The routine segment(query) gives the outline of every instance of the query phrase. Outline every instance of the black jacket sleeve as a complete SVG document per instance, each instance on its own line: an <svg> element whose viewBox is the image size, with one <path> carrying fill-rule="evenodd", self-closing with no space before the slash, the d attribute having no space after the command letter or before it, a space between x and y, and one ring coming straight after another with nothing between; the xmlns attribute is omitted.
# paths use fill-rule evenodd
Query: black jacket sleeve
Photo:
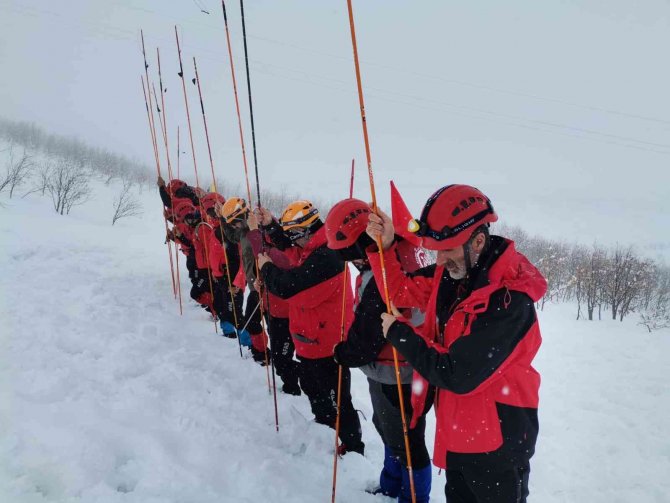
<svg viewBox="0 0 670 503"><path fill-rule="evenodd" d="M404 323L396 322L391 325L387 338L421 375L435 386L446 389L458 394L470 393L487 380L510 355L535 321L536 317L533 301L524 293L509 290L512 299L506 309L503 301L507 290L501 289L492 294L486 311L477 315L471 326L471 333L456 340L446 352L439 351L414 332L412 328Z"/></svg>
<svg viewBox="0 0 670 503"><path fill-rule="evenodd" d="M336 360L339 364L349 367L359 367L375 361L386 342L384 338L380 320L381 313L386 311L386 306L380 294L373 277L371 278L364 290L359 303L356 308L354 320L348 332L347 340L337 345L334 351Z"/></svg>
<svg viewBox="0 0 670 503"><path fill-rule="evenodd" d="M159 193L164 206L171 208L172 203L171 202L171 198L166 189L164 186L160 186L159 189Z"/></svg>
<svg viewBox="0 0 670 503"><path fill-rule="evenodd" d="M180 234L177 238L183 245L189 247L189 248L193 246L191 241L182 234Z"/></svg>
<svg viewBox="0 0 670 503"><path fill-rule="evenodd" d="M340 260L336 253L324 246L313 251L302 265L289 269L281 269L271 263L266 263L262 268L260 273L265 284L270 292L283 299L289 298L337 275L344 271L344 262Z"/></svg>

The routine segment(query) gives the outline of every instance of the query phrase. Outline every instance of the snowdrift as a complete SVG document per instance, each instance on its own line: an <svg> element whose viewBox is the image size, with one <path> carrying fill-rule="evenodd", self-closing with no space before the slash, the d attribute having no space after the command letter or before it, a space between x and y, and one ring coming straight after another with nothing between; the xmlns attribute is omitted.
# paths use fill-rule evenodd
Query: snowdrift
<svg viewBox="0 0 670 503"><path fill-rule="evenodd" d="M274 410L265 370L248 358L240 359L236 341L217 336L207 314L188 299L187 278L182 274L184 313L181 317L172 290L158 196L152 190L143 193L144 217L111 223L112 188L95 187L96 200L74 210L70 216L55 215L48 200L37 196L8 200L3 194L0 212L0 310L0 502L313 502L330 500L334 436L331 430L312 422L306 398L278 394L280 431L274 430ZM631 318L622 323L574 321L574 306L548 306L540 316L545 340L536 364L542 375L539 443L531 467L531 502L665 502L670 498L670 436L668 432L670 331L649 334ZM354 404L368 418L363 423L366 457L348 453L338 464L338 502L387 501L363 492L377 480L384 450L373 426L366 380L354 369L352 388ZM433 499L443 501L444 475L433 472ZM434 421L431 412L427 434L431 452Z"/></svg>

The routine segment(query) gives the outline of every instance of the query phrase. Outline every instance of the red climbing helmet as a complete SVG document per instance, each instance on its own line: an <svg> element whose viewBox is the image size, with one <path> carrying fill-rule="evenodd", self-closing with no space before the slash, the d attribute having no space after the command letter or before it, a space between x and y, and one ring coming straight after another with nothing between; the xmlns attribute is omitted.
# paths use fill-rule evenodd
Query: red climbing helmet
<svg viewBox="0 0 670 503"><path fill-rule="evenodd" d="M177 179L173 179L166 185L166 189L170 196L174 196L176 191L180 188L186 187L187 185L184 181Z"/></svg>
<svg viewBox="0 0 670 503"><path fill-rule="evenodd" d="M422 247L433 250L443 250L456 248L466 243L473 233L480 225L497 221L498 218L488 197L476 188L468 185L449 185L441 188L428 199L423 209L420 219L412 220L407 229L422 237Z"/></svg>
<svg viewBox="0 0 670 503"><path fill-rule="evenodd" d="M195 206L191 203L187 201L183 201L176 205L173 210L173 214L178 222L183 222L186 216L192 213L197 212Z"/></svg>
<svg viewBox="0 0 670 503"><path fill-rule="evenodd" d="M213 192L209 192L204 195L200 198L200 202L204 211L206 212L211 209L213 209L218 204L224 205L226 199L221 195L217 193Z"/></svg>
<svg viewBox="0 0 670 503"><path fill-rule="evenodd" d="M337 250L346 248L352 246L365 231L367 226L369 215L372 211L369 205L363 201L358 199L349 198L338 202L329 212L325 222L327 242L330 249Z"/></svg>

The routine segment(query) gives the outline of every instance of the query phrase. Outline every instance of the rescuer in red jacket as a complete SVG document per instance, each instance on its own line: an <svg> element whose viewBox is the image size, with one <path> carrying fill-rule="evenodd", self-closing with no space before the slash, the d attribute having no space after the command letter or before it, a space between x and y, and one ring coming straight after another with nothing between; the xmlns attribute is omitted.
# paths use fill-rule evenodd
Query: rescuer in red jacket
<svg viewBox="0 0 670 503"><path fill-rule="evenodd" d="M353 318L353 299L348 268L336 252L328 248L325 230L318 211L309 201L297 201L288 205L284 211L278 224L267 210L260 211L260 224L266 228L267 234L280 248L288 243L298 248L299 252L294 268L282 269L274 265L268 254L258 254L258 264L262 280L268 291L283 299L287 299L289 304L289 326L300 363L300 386L307 396L317 422L334 428L337 416L338 366L333 358L333 347L339 342L341 335L345 336ZM342 374L342 380L339 436L342 443L341 452L353 451L363 454L364 450L359 419L353 406L350 391L350 371L344 367Z"/></svg>
<svg viewBox="0 0 670 503"><path fill-rule="evenodd" d="M423 247L437 251L437 263L412 275L404 275L392 251L394 230L391 219L383 214L369 216L368 232L372 238L381 236L385 254L389 295L395 305L424 305L426 310L425 322L418 333L400 316L382 313L382 329L387 338L426 381L426 386L415 386L414 411L418 410L429 386L437 387L435 402L437 423L433 463L446 470L445 494L448 502L525 502L528 494L529 461L534 452L538 429L537 411L540 376L531 363L540 346L541 338L534 304L546 292L546 281L538 270L505 238L489 234L489 223L496 221L497 216L488 198L476 188L465 185L450 185L441 188L427 200L420 218L410 223L410 230L421 238ZM378 282L382 276L378 253L367 253Z"/></svg>
<svg viewBox="0 0 670 503"><path fill-rule="evenodd" d="M338 364L350 368L359 368L367 377L373 412L372 421L384 444L384 459L378 486L367 491L373 494L381 494L395 498L400 503L411 503L412 499L409 465L405 447L403 423L403 409L407 426L413 413L411 401L412 392L413 370L398 353L398 375L394 366L393 348L384 338L379 320L380 314L386 310L385 300L373 276L372 270L367 259L366 249L375 242L365 232L372 209L368 204L358 199L349 198L339 202L329 212L325 224L329 248L336 251L343 260L350 261L360 273L356 280L355 316L346 340L334 347L334 356ZM416 503L428 503L431 490L432 472L430 458L425 441L425 412L420 414L413 428L408 430L408 440ZM421 250L398 236L395 248L399 260L404 271L411 272L427 264L421 259ZM413 323L420 324L423 320L423 313L416 308L406 313ZM398 386L398 378L402 384L403 407L401 407Z"/></svg>

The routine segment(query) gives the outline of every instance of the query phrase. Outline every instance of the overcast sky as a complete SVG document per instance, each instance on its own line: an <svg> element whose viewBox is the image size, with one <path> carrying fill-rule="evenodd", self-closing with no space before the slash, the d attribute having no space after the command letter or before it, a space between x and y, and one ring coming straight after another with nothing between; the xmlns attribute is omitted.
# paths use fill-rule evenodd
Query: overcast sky
<svg viewBox="0 0 670 503"><path fill-rule="evenodd" d="M636 244L642 250L670 256L670 64L670 3L661 0L472 1L355 0L354 5L374 170L381 204L388 202L388 181L394 179L415 214L432 191L447 183L471 183L489 195L503 220L532 232L569 241ZM50 131L73 135L154 165L140 83L143 71L139 30L144 29L152 78L156 78L155 51L160 46L171 149L175 157L177 124L181 126L182 172L191 175L192 170L173 28L178 24L187 77L193 77L192 56L197 57L219 185L241 183L243 172L221 6L219 0L0 0L0 115L13 119L32 121ZM350 159L357 158L356 196L369 200L369 192L345 0L247 0L245 4L261 187L284 188L303 197L341 198L348 194ZM239 4L230 0L227 5L248 149L251 154ZM200 177L209 184L209 165L195 86L188 87Z"/></svg>

